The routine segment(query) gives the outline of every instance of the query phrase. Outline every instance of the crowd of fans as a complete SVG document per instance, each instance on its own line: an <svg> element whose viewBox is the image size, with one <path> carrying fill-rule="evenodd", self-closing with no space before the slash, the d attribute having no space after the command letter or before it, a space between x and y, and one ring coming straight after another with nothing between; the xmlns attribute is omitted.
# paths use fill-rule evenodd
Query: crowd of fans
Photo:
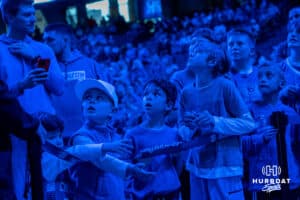
<svg viewBox="0 0 300 200"><path fill-rule="evenodd" d="M1 166L0 177L4 184L0 188L0 195L10 194L8 200L41 199L113 199L152 199L156 200L165 199L267 199L299 199L300 174L299 169L299 84L300 8L296 7L289 14L281 12L285 5L272 3L266 0L256 1L240 1L240 6L233 8L227 5L209 12L196 12L190 16L148 20L126 24L123 20L114 24L104 23L98 27L95 22L74 29L63 23L48 24L43 34L43 41L39 42L30 37L34 29L34 9L32 0L19 0L14 3L9 0L2 0L1 5L2 16L8 30L0 38L1 120L4 135L0 142L0 159L5 165ZM141 159L140 155L154 151L169 144L179 144L172 153L164 149L164 154ZM210 140L205 145L190 147L188 156L181 145L191 145L196 140ZM190 174L190 183L184 183L187 170ZM8 104L17 111L1 109ZM18 122L17 128L13 128L13 122Z"/></svg>
<svg viewBox="0 0 300 200"><path fill-rule="evenodd" d="M208 12L196 12L192 16L178 17L174 17L170 19L164 19L146 20L143 22L134 22L130 24L123 25L123 30L119 31L113 24L103 27L95 27L77 28L75 31L76 39L75 46L85 55L96 60L100 65L99 70L105 70L105 79L117 86L117 92L120 99L120 107L119 112L124 113L116 116L121 118L116 121L122 124L122 127L129 127L135 124L137 119L143 113L137 114L142 110L138 99L142 92L142 86L145 81L155 77L159 74L160 77L169 79L175 71L183 69L186 65L189 45L192 37L195 35L205 35L226 48L226 35L227 31L234 27L245 25L258 41L258 47L262 46L262 49L257 48L257 61L262 57L270 57L272 50L264 45L271 42L280 42L278 37L272 38L272 41L266 39L278 29L283 27L281 14L277 5L265 0L258 4L250 3L256 1L250 1L235 9L229 7Z"/></svg>

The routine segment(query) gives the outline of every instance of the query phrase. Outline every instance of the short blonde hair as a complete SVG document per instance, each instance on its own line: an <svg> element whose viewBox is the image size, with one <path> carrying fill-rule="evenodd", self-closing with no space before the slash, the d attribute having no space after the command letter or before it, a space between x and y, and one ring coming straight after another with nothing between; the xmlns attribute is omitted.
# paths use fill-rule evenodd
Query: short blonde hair
<svg viewBox="0 0 300 200"><path fill-rule="evenodd" d="M214 71L215 74L225 74L229 69L229 65L227 57L225 52L222 48L222 47L215 43L210 41L201 39L200 38L197 40L193 40L189 48L189 55L194 54L200 51L204 51L208 53L208 59L211 58L217 59L216 60L216 67Z"/></svg>

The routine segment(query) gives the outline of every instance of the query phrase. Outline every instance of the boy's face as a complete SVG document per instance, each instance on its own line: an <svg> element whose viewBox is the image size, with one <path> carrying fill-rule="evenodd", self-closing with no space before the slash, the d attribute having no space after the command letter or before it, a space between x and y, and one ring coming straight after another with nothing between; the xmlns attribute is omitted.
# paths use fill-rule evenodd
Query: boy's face
<svg viewBox="0 0 300 200"><path fill-rule="evenodd" d="M25 34L30 34L34 32L34 27L36 18L35 17L35 9L33 5L20 5L18 11L15 16L11 16L11 14L8 18L8 22L9 26L13 28L13 30L24 33Z"/></svg>
<svg viewBox="0 0 300 200"><path fill-rule="evenodd" d="M191 45L189 51L189 57L187 65L189 69L193 71L193 72L197 72L202 69L207 67L208 52L205 47L205 45L201 44L197 44L195 45Z"/></svg>
<svg viewBox="0 0 300 200"><path fill-rule="evenodd" d="M300 7L296 7L298 8L295 8L291 10L290 9L289 16L289 23L291 23L295 22L295 21L300 19Z"/></svg>
<svg viewBox="0 0 300 200"><path fill-rule="evenodd" d="M61 136L61 132L58 130L56 131L48 131L47 134L47 142L48 142L58 147L63 147L63 140Z"/></svg>
<svg viewBox="0 0 300 200"><path fill-rule="evenodd" d="M112 113L113 109L113 104L110 98L102 91L98 89L90 89L85 92L85 93L83 97L82 102L83 115L85 119L90 120L94 122L104 123L108 118L108 116Z"/></svg>
<svg viewBox="0 0 300 200"><path fill-rule="evenodd" d="M227 40L227 48L229 59L232 61L236 61L247 60L251 58L252 46L249 38L248 37L248 36L241 34L233 34L229 36Z"/></svg>
<svg viewBox="0 0 300 200"><path fill-rule="evenodd" d="M300 28L296 28L295 26L292 26L288 32L287 41L288 47L291 48L299 48L300 46Z"/></svg>
<svg viewBox="0 0 300 200"><path fill-rule="evenodd" d="M154 116L157 114L164 114L166 110L167 106L167 98L166 94L161 88L156 85L152 83L151 83L147 85L144 91L143 99L143 103L144 109L149 116Z"/></svg>
<svg viewBox="0 0 300 200"><path fill-rule="evenodd" d="M63 52L66 44L65 44L63 35L61 34L59 34L55 31L48 31L50 32L45 32L43 38L44 42L53 50L56 56L61 55L62 55Z"/></svg>
<svg viewBox="0 0 300 200"><path fill-rule="evenodd" d="M275 66L273 67L261 67L258 72L258 83L259 91L264 95L271 94L275 92L279 92L279 91L281 87L281 81L279 69L276 69Z"/></svg>

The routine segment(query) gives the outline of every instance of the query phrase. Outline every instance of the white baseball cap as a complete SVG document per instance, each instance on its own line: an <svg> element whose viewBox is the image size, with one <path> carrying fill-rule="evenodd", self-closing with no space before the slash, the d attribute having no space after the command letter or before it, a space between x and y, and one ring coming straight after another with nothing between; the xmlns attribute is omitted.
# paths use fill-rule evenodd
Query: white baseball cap
<svg viewBox="0 0 300 200"><path fill-rule="evenodd" d="M81 101L82 99L84 94L87 90L95 88L96 89L98 89L102 91L107 95L110 97L113 102L115 107L119 106L118 105L118 98L115 91L115 87L109 83L101 80L91 79L85 79L87 80L83 80L77 83L75 87L75 92L77 96Z"/></svg>

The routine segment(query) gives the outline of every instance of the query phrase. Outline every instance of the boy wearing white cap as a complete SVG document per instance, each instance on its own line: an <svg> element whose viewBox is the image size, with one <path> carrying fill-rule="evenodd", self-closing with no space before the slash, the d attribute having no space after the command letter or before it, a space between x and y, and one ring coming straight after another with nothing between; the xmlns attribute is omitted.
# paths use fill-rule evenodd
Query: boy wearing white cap
<svg viewBox="0 0 300 200"><path fill-rule="evenodd" d="M84 119L84 123L83 127L74 133L70 139L70 144L73 145L102 144L102 153L107 153L116 157L125 157L130 153L133 148L129 140L120 140L110 127L108 126L108 122L114 109L118 104L118 99L113 86L105 81L89 79L91 80L85 80L78 83L75 88L76 95L82 101L82 110ZM114 166L115 170L110 173L100 170L95 167L85 163L78 164L70 171L72 172L71 176L76 182L76 191L82 194L85 194L84 199L95 199L118 200L125 199L124 193L123 182L120 178L114 175L118 174L122 176L122 173L126 173L126 164L121 164L116 162ZM77 199L83 199L83 197L79 195L74 198ZM107 168L103 165L103 169Z"/></svg>

